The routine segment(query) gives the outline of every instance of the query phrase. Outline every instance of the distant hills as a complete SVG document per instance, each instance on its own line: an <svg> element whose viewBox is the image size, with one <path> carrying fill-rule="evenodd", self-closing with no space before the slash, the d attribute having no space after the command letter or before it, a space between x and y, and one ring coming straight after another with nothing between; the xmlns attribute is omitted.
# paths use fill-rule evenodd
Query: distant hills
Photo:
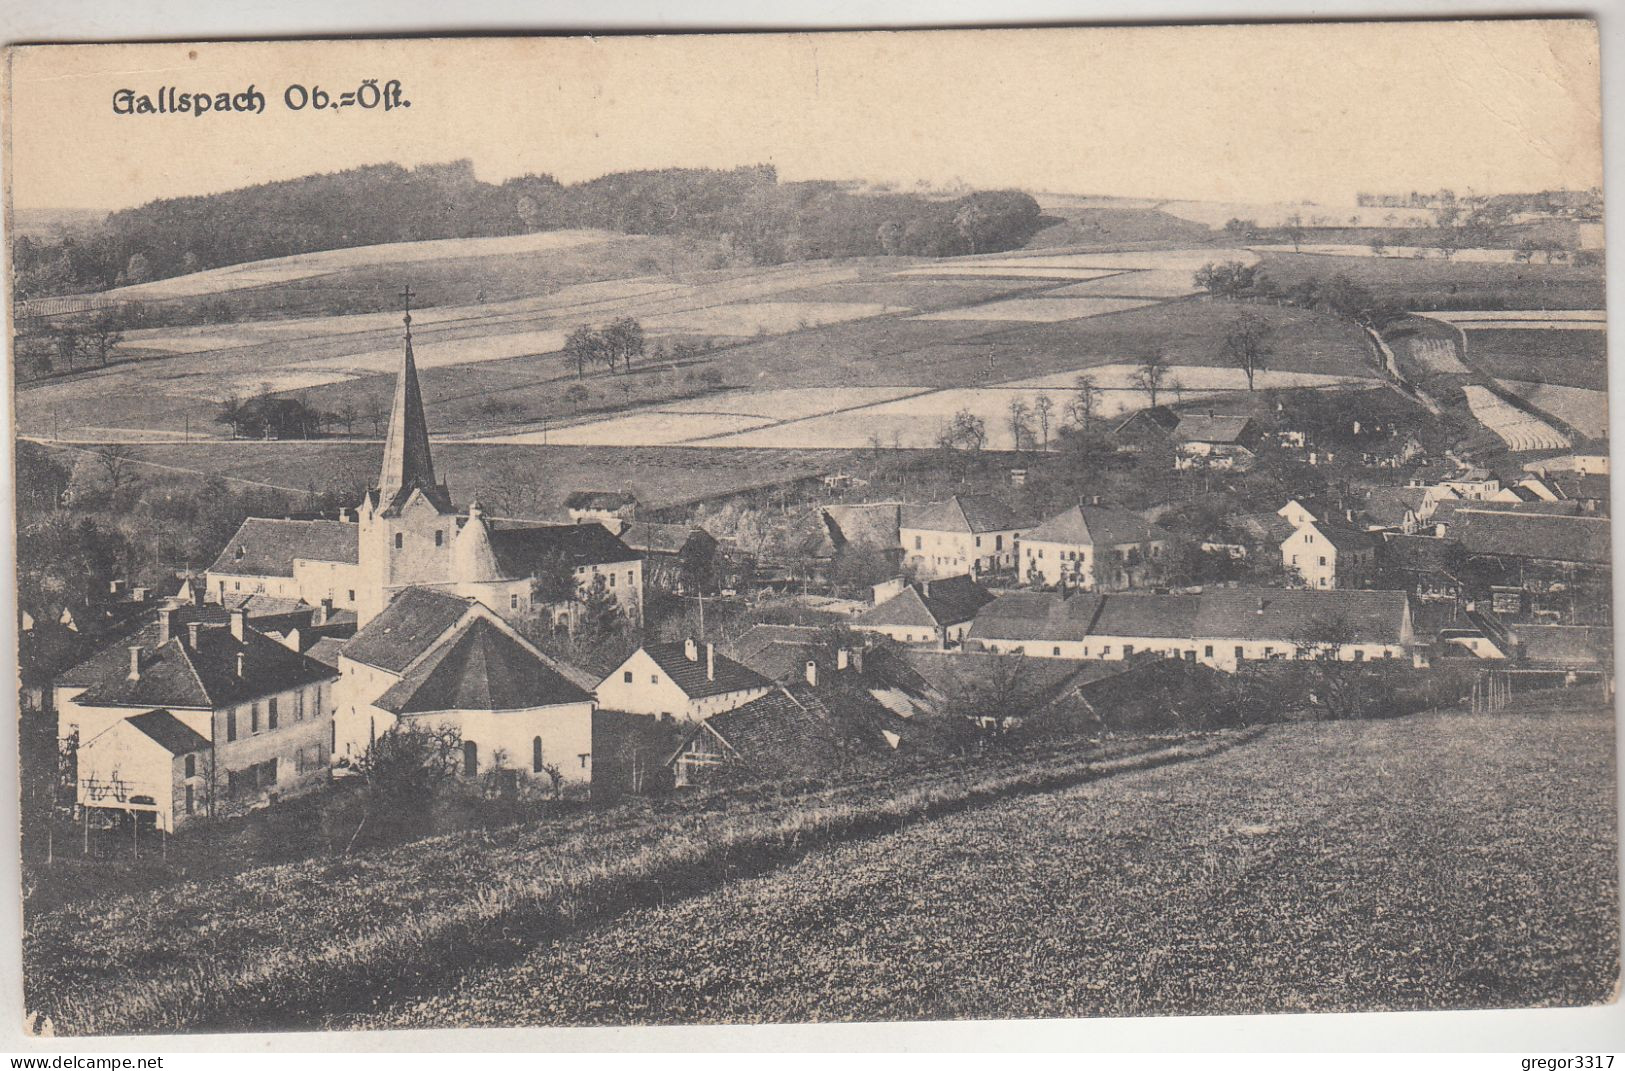
<svg viewBox="0 0 1625 1071"><path fill-rule="evenodd" d="M252 186L210 195L160 200L109 215L93 225L80 214L38 214L23 222L13 243L18 298L84 293L263 259L375 244L509 235L563 229L600 229L638 235L672 235L715 244L723 260L744 265L869 255L946 256L1017 249L1049 223L1031 195L1015 190L979 191L948 198L917 192L856 192L846 183L814 181L781 184L772 165L724 169L670 169L615 173L568 186L547 175L526 175L498 184L480 182L467 160L413 168L379 165Z"/></svg>

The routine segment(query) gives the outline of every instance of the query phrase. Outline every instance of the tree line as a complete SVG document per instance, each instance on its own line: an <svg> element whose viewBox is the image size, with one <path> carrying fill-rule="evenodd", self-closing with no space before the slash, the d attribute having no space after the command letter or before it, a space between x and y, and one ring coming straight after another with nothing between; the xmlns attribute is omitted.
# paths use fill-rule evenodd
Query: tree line
<svg viewBox="0 0 1625 1071"><path fill-rule="evenodd" d="M1018 191L982 191L947 200L918 193L867 193L833 182L780 183L771 164L725 170L677 168L616 173L568 186L545 174L520 176L495 185L477 180L469 160L410 168L376 165L253 186L204 196L163 199L111 214L89 233L46 239L24 235L14 240L15 293L22 299L95 291L250 261L342 248L436 239L499 236L568 228L595 228L630 234L686 236L716 241L729 260L758 264L846 256L889 255L944 256L1015 248L1043 225L1036 200Z"/></svg>

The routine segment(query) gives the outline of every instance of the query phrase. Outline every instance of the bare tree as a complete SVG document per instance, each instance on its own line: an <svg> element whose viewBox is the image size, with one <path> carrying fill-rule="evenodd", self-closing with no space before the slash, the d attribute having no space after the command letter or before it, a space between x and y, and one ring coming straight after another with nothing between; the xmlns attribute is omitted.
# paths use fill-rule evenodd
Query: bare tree
<svg viewBox="0 0 1625 1071"><path fill-rule="evenodd" d="M132 450L123 444L110 443L104 445L97 450L95 457L105 476L111 498L117 499L123 489L134 484L138 479L133 467L135 456Z"/></svg>
<svg viewBox="0 0 1625 1071"><path fill-rule="evenodd" d="M383 423L388 419L389 410L379 395L368 395L363 402L363 413L372 424L374 436L381 435Z"/></svg>
<svg viewBox="0 0 1625 1071"><path fill-rule="evenodd" d="M1041 451L1047 452L1051 423L1051 418L1055 403L1047 394L1041 394L1034 400L1034 413L1038 422L1041 434Z"/></svg>
<svg viewBox="0 0 1625 1071"><path fill-rule="evenodd" d="M118 329L116 322L108 315L96 319L81 335L83 346L97 361L100 366L105 367L118 346L125 339L122 331Z"/></svg>
<svg viewBox="0 0 1625 1071"><path fill-rule="evenodd" d="M1222 343L1222 355L1230 364L1243 370L1246 376L1249 391L1253 390L1256 372L1264 368L1273 351L1270 340L1275 328L1265 318L1250 310L1243 310L1228 327Z"/></svg>
<svg viewBox="0 0 1625 1071"><path fill-rule="evenodd" d="M1170 370L1166 355L1158 351L1146 357L1137 365L1133 375L1133 382L1136 388L1147 394L1149 406L1155 408L1158 404L1158 399Z"/></svg>
<svg viewBox="0 0 1625 1071"><path fill-rule="evenodd" d="M1100 409L1102 392L1095 384L1093 377L1083 373L1076 378L1074 384L1074 392L1068 401L1066 411L1068 420L1079 429L1085 432L1090 431Z"/></svg>
<svg viewBox="0 0 1625 1071"><path fill-rule="evenodd" d="M1295 213L1286 218L1283 227L1284 234L1291 243L1295 252L1301 251L1301 244L1305 236L1305 231L1301 214Z"/></svg>
<svg viewBox="0 0 1625 1071"><path fill-rule="evenodd" d="M360 415L354 403L347 401L333 414L337 421L343 424L347 436L353 435L353 427Z"/></svg>
<svg viewBox="0 0 1625 1071"><path fill-rule="evenodd" d="M1013 449L1018 452L1031 448L1035 438L1032 423L1032 411L1025 399L1018 396L1010 401L1008 408L1007 425L1011 431Z"/></svg>

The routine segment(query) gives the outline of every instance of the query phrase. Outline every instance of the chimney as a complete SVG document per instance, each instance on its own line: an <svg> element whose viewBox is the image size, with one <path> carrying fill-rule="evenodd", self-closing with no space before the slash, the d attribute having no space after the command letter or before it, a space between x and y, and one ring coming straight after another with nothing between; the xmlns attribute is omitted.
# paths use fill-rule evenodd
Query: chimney
<svg viewBox="0 0 1625 1071"><path fill-rule="evenodd" d="M325 625L328 621L333 611L333 599L330 597L321 600L318 607L313 615L313 624L318 626Z"/></svg>
<svg viewBox="0 0 1625 1071"><path fill-rule="evenodd" d="M192 605L200 607L204 605L206 592L206 586L202 581L195 580L191 582L190 589L192 600Z"/></svg>
<svg viewBox="0 0 1625 1071"><path fill-rule="evenodd" d="M148 588L144 586L140 586L133 589L131 593L131 600L137 602L144 602L147 600Z"/></svg>
<svg viewBox="0 0 1625 1071"><path fill-rule="evenodd" d="M707 680L711 681L715 681L715 655L714 644L707 642L706 647Z"/></svg>
<svg viewBox="0 0 1625 1071"><path fill-rule="evenodd" d="M230 630L232 635L236 640L241 641L245 639L247 610L242 608L230 610Z"/></svg>
<svg viewBox="0 0 1625 1071"><path fill-rule="evenodd" d="M142 647L138 645L128 647L129 655L129 665L128 680L133 681L139 681L141 677L141 663Z"/></svg>
<svg viewBox="0 0 1625 1071"><path fill-rule="evenodd" d="M114 579L109 584L109 593L116 596L123 594L125 587L125 581L121 579Z"/></svg>
<svg viewBox="0 0 1625 1071"><path fill-rule="evenodd" d="M687 638L685 641L684 651L686 660L692 662L698 662L698 654L696 642L691 638Z"/></svg>
<svg viewBox="0 0 1625 1071"><path fill-rule="evenodd" d="M240 678L245 677L245 654L239 650L236 656L236 675Z"/></svg>
<svg viewBox="0 0 1625 1071"><path fill-rule="evenodd" d="M173 635L178 613L176 608L165 607L159 611L157 616L158 626L158 635L157 644L161 646L169 641Z"/></svg>
<svg viewBox="0 0 1625 1071"><path fill-rule="evenodd" d="M1266 599L1262 596L1257 599L1257 607L1256 614L1261 615L1265 612L1266 604Z"/></svg>
<svg viewBox="0 0 1625 1071"><path fill-rule="evenodd" d="M198 649L199 643L199 636L201 628L201 622L188 622L187 629L187 637L186 644L188 648L194 651Z"/></svg>
<svg viewBox="0 0 1625 1071"><path fill-rule="evenodd" d="M838 650L837 655L837 670L841 671L845 671L849 668L850 660L850 653L849 649L843 647Z"/></svg>
<svg viewBox="0 0 1625 1071"><path fill-rule="evenodd" d="M818 683L818 668L816 660L806 660L804 673L807 684L812 687L816 687Z"/></svg>

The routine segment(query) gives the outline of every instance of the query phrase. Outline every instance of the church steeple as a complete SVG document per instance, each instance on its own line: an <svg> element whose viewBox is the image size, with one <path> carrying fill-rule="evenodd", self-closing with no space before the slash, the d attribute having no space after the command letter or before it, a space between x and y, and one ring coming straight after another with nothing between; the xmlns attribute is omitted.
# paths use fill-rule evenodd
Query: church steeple
<svg viewBox="0 0 1625 1071"><path fill-rule="evenodd" d="M432 494L437 485L430 450L425 416L412 347L410 302L413 292L408 285L401 295L405 304L405 337L403 363L398 378L386 440L379 483L380 503L386 505L393 501L401 491L415 484Z"/></svg>

